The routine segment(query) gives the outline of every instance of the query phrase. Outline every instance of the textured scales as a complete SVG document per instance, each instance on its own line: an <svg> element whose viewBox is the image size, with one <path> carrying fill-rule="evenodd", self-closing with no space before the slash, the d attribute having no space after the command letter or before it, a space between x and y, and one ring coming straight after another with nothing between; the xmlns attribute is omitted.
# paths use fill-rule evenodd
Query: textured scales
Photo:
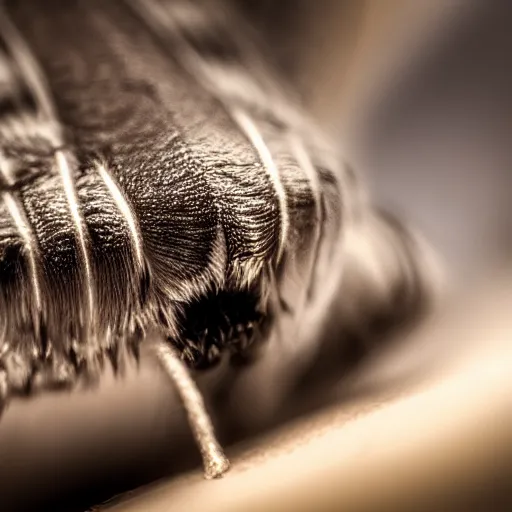
<svg viewBox="0 0 512 512"><path fill-rule="evenodd" d="M265 339L277 310L270 292L275 273L280 284L288 274L307 275L318 256L320 244L335 245L336 235L320 241L320 213L328 210L332 235L340 229L340 188L335 170L317 174L311 145L319 138L312 132L305 141L305 125L258 54L228 27L236 26L228 13L218 11L213 3L75 0L70 2L6 2L0 69L0 139L3 200L0 207L1 308L4 319L2 361L12 393L24 392L37 380L46 385L73 382L81 368L92 372L105 354L117 354L118 348L138 345L147 329L159 329L192 367L209 367L227 350L232 354L245 354L255 342ZM296 149L302 147L311 160L305 170ZM292 310L298 302L292 295L285 300Z"/></svg>
<svg viewBox="0 0 512 512"><path fill-rule="evenodd" d="M341 309L347 329L366 328L371 314L411 314L424 300L427 280L421 248L405 228L372 208L358 181L299 108L293 93L277 76L251 27L225 7L228 3L206 0L48 0L44 2L5 0L0 15L0 313L0 398L43 387L75 384L79 374L93 375L107 355L116 366L119 352L129 348L135 353L147 330L158 330L169 343L161 358L171 373L181 373L173 359L176 354L193 368L208 368L225 354L245 360L259 343L270 338L284 315L291 317L295 328L287 354L275 351L276 370L283 382L285 367L297 370L314 355L320 330L341 287L344 299ZM199 412L200 420L193 420L202 449L212 442L211 424ZM190 383L181 388L183 400L193 403L187 411L204 409Z"/></svg>

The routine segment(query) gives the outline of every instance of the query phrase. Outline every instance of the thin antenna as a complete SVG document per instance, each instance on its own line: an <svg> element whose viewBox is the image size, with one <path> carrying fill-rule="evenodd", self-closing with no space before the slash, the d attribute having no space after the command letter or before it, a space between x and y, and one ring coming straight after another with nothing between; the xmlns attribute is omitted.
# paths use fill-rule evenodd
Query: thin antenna
<svg viewBox="0 0 512 512"><path fill-rule="evenodd" d="M169 376L179 395L187 414L189 423L203 460L205 479L211 479L221 477L229 468L230 464L215 436L213 425L207 411L201 394L175 349L161 338L154 346L156 355L165 372Z"/></svg>

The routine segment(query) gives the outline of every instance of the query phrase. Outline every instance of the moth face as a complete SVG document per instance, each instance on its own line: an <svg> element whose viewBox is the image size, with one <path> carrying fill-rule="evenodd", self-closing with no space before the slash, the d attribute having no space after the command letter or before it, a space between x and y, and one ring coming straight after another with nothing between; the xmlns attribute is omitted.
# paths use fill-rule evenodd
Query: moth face
<svg viewBox="0 0 512 512"><path fill-rule="evenodd" d="M3 267L1 302L6 318L3 340L23 339L17 348L31 357L82 361L86 366L108 349L139 344L147 329L157 329L193 368L213 366L224 354L244 360L274 327L274 318L284 314L300 318L313 301L313 283L319 283L319 269L325 270L341 229L343 176L299 111L267 72L262 74L255 56L244 53L219 20L212 16L213 30L224 43L222 52L205 52L212 44L200 46L203 35L211 42L212 26L203 34L199 28L181 26L191 17L174 16L170 2L165 22L178 23L169 40L122 3L93 1L39 6L8 2L9 21L1 57L10 72L6 100L12 106L0 118L0 147L3 202L0 208L0 263Z"/></svg>

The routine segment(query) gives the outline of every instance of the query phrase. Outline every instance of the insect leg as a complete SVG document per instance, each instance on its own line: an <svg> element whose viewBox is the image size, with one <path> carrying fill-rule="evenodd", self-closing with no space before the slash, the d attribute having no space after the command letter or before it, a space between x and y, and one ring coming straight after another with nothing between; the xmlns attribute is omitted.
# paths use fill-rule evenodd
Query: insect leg
<svg viewBox="0 0 512 512"><path fill-rule="evenodd" d="M230 464L215 436L213 425L207 412L202 396L175 349L169 344L162 340L155 344L155 353L161 365L174 384L187 413L189 423L203 460L205 478L210 479L221 477L229 468Z"/></svg>

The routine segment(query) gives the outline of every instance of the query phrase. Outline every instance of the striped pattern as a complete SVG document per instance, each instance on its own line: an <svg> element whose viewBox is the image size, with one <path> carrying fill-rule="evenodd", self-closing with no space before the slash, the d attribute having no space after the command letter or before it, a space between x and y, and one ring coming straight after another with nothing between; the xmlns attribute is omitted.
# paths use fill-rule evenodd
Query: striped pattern
<svg viewBox="0 0 512 512"><path fill-rule="evenodd" d="M41 289L39 281L38 256L33 237L23 211L16 194L8 191L3 191L3 197L4 203L24 243L30 270L30 279L32 284L33 298L35 308L34 317L34 326L38 324L38 318L42 310L42 304ZM11 172L9 161L0 153L0 173L7 187L14 185L14 181Z"/></svg>

